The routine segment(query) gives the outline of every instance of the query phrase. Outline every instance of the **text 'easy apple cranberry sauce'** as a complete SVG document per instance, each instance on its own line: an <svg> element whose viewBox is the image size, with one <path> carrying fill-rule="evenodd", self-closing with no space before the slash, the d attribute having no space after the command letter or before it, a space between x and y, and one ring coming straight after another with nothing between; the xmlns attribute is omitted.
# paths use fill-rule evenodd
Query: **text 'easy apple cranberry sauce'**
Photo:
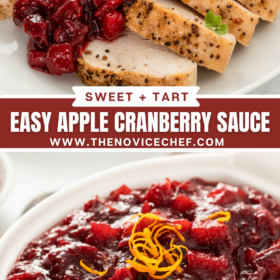
<svg viewBox="0 0 280 280"><path fill-rule="evenodd" d="M64 220L28 245L23 251L7 277L8 280L89 280L93 279L132 280L158 279L227 280L249 280L280 279L280 205L270 196L247 186L238 187L222 183L212 183L196 178L181 183L167 179L162 183L153 184L147 191L133 190L124 185L111 193L107 200L94 196L85 204L83 210L76 210L64 218Z"/></svg>
<svg viewBox="0 0 280 280"><path fill-rule="evenodd" d="M76 59L80 56L88 42L96 38L110 41L115 39L124 31L125 25L125 18L121 11L124 0L15 0L13 17L15 24L22 27L30 38L28 46L28 62L33 68L53 74L59 75L76 71L77 67L77 63Z"/></svg>

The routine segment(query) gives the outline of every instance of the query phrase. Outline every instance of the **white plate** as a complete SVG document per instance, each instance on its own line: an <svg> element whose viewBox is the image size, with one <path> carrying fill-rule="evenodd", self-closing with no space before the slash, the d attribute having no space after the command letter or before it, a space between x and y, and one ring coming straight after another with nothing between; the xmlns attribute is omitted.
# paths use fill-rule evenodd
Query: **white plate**
<svg viewBox="0 0 280 280"><path fill-rule="evenodd" d="M0 204L2 203L7 196L12 186L14 177L13 166L11 161L9 157L6 153L0 153Z"/></svg>
<svg viewBox="0 0 280 280"><path fill-rule="evenodd" d="M280 15L274 23L264 22L260 22L250 44L247 48L237 44L232 57L224 74L219 74L201 67L198 70L198 85L201 89L199 94L244 94L263 84L271 79L280 72L280 57L279 53L280 47L280 39L279 35L280 25ZM28 66L26 57L28 36L18 27L14 26L12 19L7 19L0 22L0 93L5 94L73 94L71 87L74 86L83 85L81 81L72 74L63 75L59 77L49 75L33 70Z"/></svg>
<svg viewBox="0 0 280 280"><path fill-rule="evenodd" d="M210 180L219 180L235 184L244 184L251 185L269 193L280 200L280 191L279 187L280 179L279 167L280 159L280 153L237 153L235 154L200 154L173 156L142 161L127 164L96 174L66 188L53 195L29 211L12 226L6 233L0 241L0 280L4 280L11 267L15 262L20 252L26 244L53 226L74 209L81 208L84 203L90 199L92 195L97 194L102 197L108 196L109 192L118 187L124 183L133 188L149 186L154 182L162 181L167 177L179 180L182 180L197 176Z"/></svg>

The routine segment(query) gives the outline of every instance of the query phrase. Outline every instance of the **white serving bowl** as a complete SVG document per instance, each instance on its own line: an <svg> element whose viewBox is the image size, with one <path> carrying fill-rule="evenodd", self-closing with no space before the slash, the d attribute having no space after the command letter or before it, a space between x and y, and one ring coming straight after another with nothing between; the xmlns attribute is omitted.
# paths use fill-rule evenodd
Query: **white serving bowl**
<svg viewBox="0 0 280 280"><path fill-rule="evenodd" d="M148 187L154 182L165 180L166 177L178 180L184 180L194 177L201 177L207 180L219 180L234 184L247 184L269 193L280 200L280 174L279 169L280 157L280 153L222 153L218 154L192 154L166 157L126 164L96 174L74 184L56 193L39 204L32 209L16 222L6 233L0 241L0 280L4 280L19 254L26 244L53 226L74 209L81 208L85 202L90 199L92 195L97 194L102 197L106 197L110 192L125 183L131 188Z"/></svg>
<svg viewBox="0 0 280 280"><path fill-rule="evenodd" d="M9 156L5 153L0 153L0 205L4 200L11 189L14 177L13 166ZM0 267L1 269L1 264Z"/></svg>

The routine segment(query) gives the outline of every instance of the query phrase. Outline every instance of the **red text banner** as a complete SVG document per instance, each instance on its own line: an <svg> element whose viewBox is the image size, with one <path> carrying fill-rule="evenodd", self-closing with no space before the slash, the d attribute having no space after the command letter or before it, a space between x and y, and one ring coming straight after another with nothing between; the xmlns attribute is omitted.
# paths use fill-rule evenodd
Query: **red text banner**
<svg viewBox="0 0 280 280"><path fill-rule="evenodd" d="M60 98L0 98L0 148L75 149L179 149L215 149L238 148L280 148L280 98L253 98L249 97L221 98L195 96L200 106L193 107L73 107L75 97Z"/></svg>

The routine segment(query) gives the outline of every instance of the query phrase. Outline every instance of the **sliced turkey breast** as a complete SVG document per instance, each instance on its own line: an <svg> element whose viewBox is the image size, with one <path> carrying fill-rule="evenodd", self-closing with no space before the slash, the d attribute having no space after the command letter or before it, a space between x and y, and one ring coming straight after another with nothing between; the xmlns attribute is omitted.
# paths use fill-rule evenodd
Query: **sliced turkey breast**
<svg viewBox="0 0 280 280"><path fill-rule="evenodd" d="M12 18L13 8L14 0L0 0L0 20L6 18Z"/></svg>
<svg viewBox="0 0 280 280"><path fill-rule="evenodd" d="M164 45L183 56L189 58L200 65L216 71L222 73L224 72L231 56L236 43L235 37L229 33L224 36L219 36L212 30L205 27L204 18L181 2L176 0L136 0L130 5L125 7L125 12L127 20L126 24L129 28L147 38L160 45Z"/></svg>
<svg viewBox="0 0 280 280"><path fill-rule="evenodd" d="M264 20L272 22L275 20L279 12L280 8L280 0L238 0L240 3L246 7L252 12L256 14L262 18Z"/></svg>
<svg viewBox="0 0 280 280"><path fill-rule="evenodd" d="M209 10L213 12L216 16L221 15L222 19L222 23L225 23L228 27L229 33L233 34L238 42L247 47L251 40L252 36L259 21L259 16L254 14L244 7L239 3L233 0L216 0L214 3L213 0L183 0L181 1L194 9L199 13L205 16Z"/></svg>
<svg viewBox="0 0 280 280"><path fill-rule="evenodd" d="M197 65L190 60L182 57L162 46L157 45L127 29L124 34L114 41L108 42L97 40L92 41L87 47L81 58L79 60L78 75L85 84L92 86L195 86L197 79Z"/></svg>

